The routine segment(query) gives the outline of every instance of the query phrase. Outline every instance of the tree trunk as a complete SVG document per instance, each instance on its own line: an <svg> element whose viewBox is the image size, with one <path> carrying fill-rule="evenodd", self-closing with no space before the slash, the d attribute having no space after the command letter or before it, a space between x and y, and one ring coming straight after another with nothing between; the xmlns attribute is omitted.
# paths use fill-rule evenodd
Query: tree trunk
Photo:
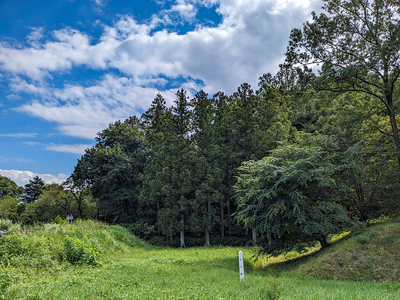
<svg viewBox="0 0 400 300"><path fill-rule="evenodd" d="M387 64L385 64L383 82L385 87L384 89L386 104L387 112L389 116L390 120L393 137L395 142L396 149L396 153L397 161L400 169L400 141L399 132L395 116L393 101L393 90L389 81L389 73Z"/></svg>
<svg viewBox="0 0 400 300"><path fill-rule="evenodd" d="M256 231L254 225L252 228L252 237L253 243L256 243Z"/></svg>
<svg viewBox="0 0 400 300"><path fill-rule="evenodd" d="M184 223L184 215L182 215L181 220L182 230L181 228L180 235L180 246L183 248L185 248L184 231L184 227L183 229Z"/></svg>
<svg viewBox="0 0 400 300"><path fill-rule="evenodd" d="M204 246L208 247L210 246L209 233L208 226L206 226L205 229L204 234L205 242Z"/></svg>
<svg viewBox="0 0 400 300"><path fill-rule="evenodd" d="M157 222L157 235L160 236L161 232L159 222ZM158 215L158 214L160 210L160 202L158 198L157 201L157 217Z"/></svg>
<svg viewBox="0 0 400 300"><path fill-rule="evenodd" d="M81 199L81 195L79 198L80 198L80 201L78 201L78 218L82 218L83 208L82 209L82 204L83 200Z"/></svg>
<svg viewBox="0 0 400 300"><path fill-rule="evenodd" d="M223 200L221 200L220 211L220 218L221 230L220 228L221 232L221 238L223 241L224 237L224 211Z"/></svg>
<svg viewBox="0 0 400 300"><path fill-rule="evenodd" d="M399 132L396 121L393 107L389 108L388 107L388 112L390 120L393 137L395 142L396 150L397 161L400 169L400 141Z"/></svg>
<svg viewBox="0 0 400 300"><path fill-rule="evenodd" d="M317 236L317 240L320 242L321 246L321 248L325 248L329 246L330 245L327 241L327 237L326 236L322 234L318 234Z"/></svg>
<svg viewBox="0 0 400 300"><path fill-rule="evenodd" d="M230 202L228 205L228 231L229 235L232 235L232 231L231 216L231 211Z"/></svg>
<svg viewBox="0 0 400 300"><path fill-rule="evenodd" d="M204 210L207 217L207 221L205 225L204 234L205 243L204 246L208 247L210 246L209 233L209 223L208 223L210 219L210 212L211 208L210 205L210 201L206 201L208 202L204 202Z"/></svg>

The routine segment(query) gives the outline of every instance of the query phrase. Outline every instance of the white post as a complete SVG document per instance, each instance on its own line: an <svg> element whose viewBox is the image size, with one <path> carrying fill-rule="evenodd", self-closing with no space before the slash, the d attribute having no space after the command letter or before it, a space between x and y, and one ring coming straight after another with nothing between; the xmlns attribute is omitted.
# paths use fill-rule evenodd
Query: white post
<svg viewBox="0 0 400 300"><path fill-rule="evenodd" d="M239 266L240 280L243 280L244 278L244 269L243 256L243 252L241 251L240 250L238 254L239 260Z"/></svg>

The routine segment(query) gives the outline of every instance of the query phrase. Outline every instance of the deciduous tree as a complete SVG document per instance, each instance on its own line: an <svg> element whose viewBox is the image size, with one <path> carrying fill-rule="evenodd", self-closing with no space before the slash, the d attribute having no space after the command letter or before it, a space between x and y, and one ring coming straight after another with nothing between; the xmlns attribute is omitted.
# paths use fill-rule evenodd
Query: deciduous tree
<svg viewBox="0 0 400 300"><path fill-rule="evenodd" d="M324 0L325 4L323 8L325 12L319 15L312 13L312 21L304 23L303 29L293 29L291 35L287 52L285 65L295 67L304 66L306 70L310 65L323 64L314 83L315 90L326 90L339 93L346 92L353 92L366 94L378 99L390 120L391 133L396 149L396 156L400 168L400 139L397 124L398 80L400 73L400 3L396 0Z"/></svg>
<svg viewBox="0 0 400 300"><path fill-rule="evenodd" d="M272 255L277 255L292 250L295 246L302 250L308 242L319 241L322 247L328 246L327 238L331 234L338 234L353 224L349 219L346 211L341 205L337 204L334 191L336 187L333 177L336 167L332 160L331 146L334 146L328 138L319 138L306 143L286 145L271 151L270 155L258 161L250 161L243 163L239 170L238 181L234 187L238 208L236 218L248 228L254 227L259 235L257 241L262 248L261 252Z"/></svg>

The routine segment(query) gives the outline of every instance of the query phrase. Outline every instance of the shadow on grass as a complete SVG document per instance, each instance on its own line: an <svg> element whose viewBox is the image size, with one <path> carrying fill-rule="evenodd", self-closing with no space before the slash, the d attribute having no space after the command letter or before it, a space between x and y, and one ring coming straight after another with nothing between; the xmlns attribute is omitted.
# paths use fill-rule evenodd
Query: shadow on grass
<svg viewBox="0 0 400 300"><path fill-rule="evenodd" d="M348 239L348 236L344 236L343 238L336 240L327 247L325 248L320 248L316 247L309 250L311 251L302 254L298 254L294 257L289 257L282 255L278 257L270 257L268 258L260 256L257 260L255 256L248 260L244 260L245 268L245 272L255 272L261 275L270 276L278 276L284 273L289 273L296 270L299 267L320 256L333 251L336 245L340 244ZM234 271L238 271L238 259L235 257L226 257L228 258L214 259L207 262ZM202 261L198 263L204 264L207 261Z"/></svg>

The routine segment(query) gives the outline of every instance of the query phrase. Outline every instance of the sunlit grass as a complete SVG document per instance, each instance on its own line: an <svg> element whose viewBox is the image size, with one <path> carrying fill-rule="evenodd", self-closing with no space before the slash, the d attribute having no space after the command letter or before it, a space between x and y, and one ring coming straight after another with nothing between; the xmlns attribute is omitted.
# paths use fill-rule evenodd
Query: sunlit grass
<svg viewBox="0 0 400 300"><path fill-rule="evenodd" d="M117 226L109 226L99 223L84 223L71 225L46 226L44 230L22 237L42 242L57 243L48 249L61 252L62 235L68 234L87 241L99 249L101 265L96 267L85 265L74 266L64 261L54 261L50 266L38 268L34 266L18 265L0 268L0 298L7 299L308 299L400 299L400 285L366 282L319 280L299 275L296 271L305 257L298 259L300 255L294 252L277 258L261 258L255 262L252 258L254 254L253 248L224 247L176 249L155 247L134 237L124 228ZM237 255L239 250L243 250L245 265L245 280L240 282ZM319 249L310 248L309 255ZM54 255L46 252L50 261Z"/></svg>

